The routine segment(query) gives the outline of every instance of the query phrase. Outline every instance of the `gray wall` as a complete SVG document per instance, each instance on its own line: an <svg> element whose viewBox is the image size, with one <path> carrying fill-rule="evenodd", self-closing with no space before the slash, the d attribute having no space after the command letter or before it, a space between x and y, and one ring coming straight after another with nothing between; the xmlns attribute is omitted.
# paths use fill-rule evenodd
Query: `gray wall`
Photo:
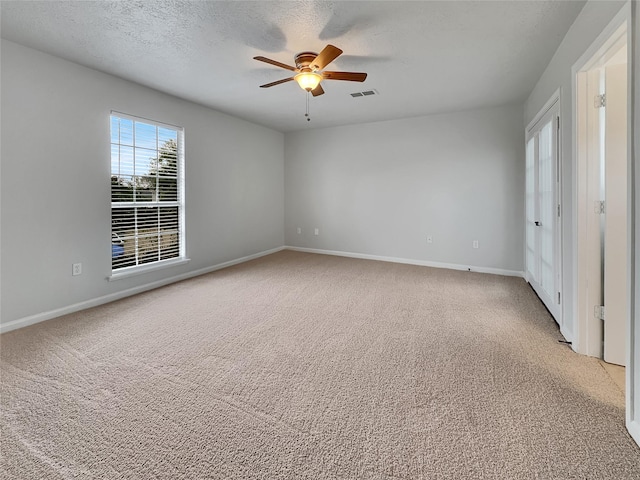
<svg viewBox="0 0 640 480"><path fill-rule="evenodd" d="M573 166L574 145L572 140L573 118L572 103L571 68L594 41L626 2L596 2L590 1L585 6L569 30L548 66L525 103L524 128L535 116L557 89L561 88L561 101L560 112L562 125L561 132L562 203L563 225L563 253L562 257L563 269L563 290L565 299L574 298L575 275L574 254L575 233L573 228L574 222L575 173ZM563 317L562 332L569 340L573 340L574 324L573 301L564 301L563 306Z"/></svg>
<svg viewBox="0 0 640 480"><path fill-rule="evenodd" d="M285 242L292 246L513 271L523 271L524 155L524 136L521 105L495 108L293 133L285 136ZM478 240L480 249L472 249L472 240ZM433 237L432 245L425 242L428 235ZM320 228L320 235L314 236L314 228ZM302 227L302 234L297 234L297 227Z"/></svg>
<svg viewBox="0 0 640 480"><path fill-rule="evenodd" d="M284 200L283 195L283 134L6 41L2 41L1 100L2 104L1 147L1 324L156 282L283 245ZM110 271L110 178L109 115L111 109L184 127L186 143L186 220L188 264L114 282L106 281ZM83 262L83 275L71 277L71 264Z"/></svg>

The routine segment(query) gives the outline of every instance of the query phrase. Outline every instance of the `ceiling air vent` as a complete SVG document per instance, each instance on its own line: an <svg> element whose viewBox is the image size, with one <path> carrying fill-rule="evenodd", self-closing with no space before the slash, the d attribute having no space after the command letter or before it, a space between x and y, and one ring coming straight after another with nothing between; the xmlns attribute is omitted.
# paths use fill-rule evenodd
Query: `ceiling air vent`
<svg viewBox="0 0 640 480"><path fill-rule="evenodd" d="M356 92L350 94L350 95L355 98L356 97L371 96L375 95L379 95L379 92L376 90L366 90L368 91Z"/></svg>

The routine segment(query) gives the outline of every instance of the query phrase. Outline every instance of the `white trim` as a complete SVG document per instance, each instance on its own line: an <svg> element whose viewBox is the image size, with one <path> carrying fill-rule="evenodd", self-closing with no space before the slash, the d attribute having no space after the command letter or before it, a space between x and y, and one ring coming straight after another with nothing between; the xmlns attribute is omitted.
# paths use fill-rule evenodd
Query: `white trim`
<svg viewBox="0 0 640 480"><path fill-rule="evenodd" d="M167 268L185 264L190 262L190 258L177 258L175 259L163 260L137 266L123 268L118 270L107 278L110 282L128 278L148 273Z"/></svg>
<svg viewBox="0 0 640 480"><path fill-rule="evenodd" d="M572 76L575 80L575 74L579 71L588 71L595 67L598 63L602 63L606 61L604 57L608 51L618 44L622 47L621 37L628 33L631 20L630 4L628 1L614 17L589 47L572 66ZM593 58L599 55L599 57Z"/></svg>
<svg viewBox="0 0 640 480"><path fill-rule="evenodd" d="M584 144L585 126L579 126L579 108L581 104L578 95L578 75L596 67L597 64L606 58L607 51L620 42L622 34L627 36L627 45L630 46L631 18L631 2L627 2L612 19L594 41L571 67L572 134L573 196L573 205L572 226L573 284L572 299L574 316L573 337L572 349L578 353L593 356L600 356L600 342L588 341L589 327L588 312L581 314L585 307L580 303L583 298L580 288L580 272L586 262L586 253L580 247L581 233L579 229L582 219L579 208L584 199L580 195L581 191L580 186L581 178L579 165L586 148ZM632 67L629 47L628 55L629 75ZM628 113L630 116L631 108Z"/></svg>
<svg viewBox="0 0 640 480"><path fill-rule="evenodd" d="M204 268L128 289L56 309L15 320L0 325L0 333L4 333L55 318L111 302L173 283L216 271L225 268L285 250L329 255L414 265L491 274L524 278L524 272L494 268L445 263L356 253L289 246L282 246ZM167 266L174 266L178 263L187 263L185 262L177 262Z"/></svg>
<svg viewBox="0 0 640 480"><path fill-rule="evenodd" d="M110 110L110 115L115 115L119 117L134 121L141 122L145 122L151 124L155 126L179 131L184 133L184 127L157 121L152 119L135 115L128 114L114 110Z"/></svg>
<svg viewBox="0 0 640 480"><path fill-rule="evenodd" d="M640 444L640 422L638 421L628 421L626 425L627 428L629 433L634 440L639 446Z"/></svg>
<svg viewBox="0 0 640 480"><path fill-rule="evenodd" d="M309 253L347 257L351 258L372 260L403 264L432 267L492 274L498 275L509 276L524 277L524 272L486 267L463 265L420 260L395 257L382 256L350 252L327 250L302 247L287 246L283 248L288 250Z"/></svg>
<svg viewBox="0 0 640 480"><path fill-rule="evenodd" d="M525 130L526 138L525 142L530 138L529 135L531 131L542 118L547 114L549 110L554 107L557 102L560 106L561 88L558 88L544 105L535 116L532 121L528 124Z"/></svg>
<svg viewBox="0 0 640 480"><path fill-rule="evenodd" d="M112 209L127 209L134 208L159 207L182 207L181 203L178 201L162 201L160 206L158 202L144 202L132 201L128 202L122 201L112 202Z"/></svg>
<svg viewBox="0 0 640 480"><path fill-rule="evenodd" d="M173 283L208 273L278 252L284 250L284 246L271 249L201 269L174 276L154 282L88 300L71 305L15 320L0 325L0 333L3 333L38 323L72 313L104 304Z"/></svg>
<svg viewBox="0 0 640 480"><path fill-rule="evenodd" d="M638 57L637 47L638 43L638 4L634 2L629 6L628 21L629 28L627 33L629 85L628 89L630 101L628 123L630 132L628 148L629 154L629 177L628 190L630 197L628 238L630 247L629 254L630 265L629 274L629 319L627 332L628 342L626 377L626 425L630 434L637 444L640 445L640 397L638 393L640 389L640 324L638 303L640 299L640 292L637 276L639 272L638 258L637 254L639 250L637 229L640 224L638 204L638 195L636 189L639 183L638 170L638 161L640 157L636 134L639 129L638 121L640 114L636 109L640 103L637 97L640 93L637 89L639 65L635 62Z"/></svg>

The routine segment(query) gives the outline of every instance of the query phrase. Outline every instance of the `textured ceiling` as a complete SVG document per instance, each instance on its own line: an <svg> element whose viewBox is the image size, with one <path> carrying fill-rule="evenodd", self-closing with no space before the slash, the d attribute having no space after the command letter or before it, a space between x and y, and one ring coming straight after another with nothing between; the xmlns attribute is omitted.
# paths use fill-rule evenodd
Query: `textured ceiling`
<svg viewBox="0 0 640 480"><path fill-rule="evenodd" d="M503 104L525 100L585 1L303 1L254 1L151 0L101 1L1 1L1 34L4 38L148 86L281 131L287 131L384 120ZM310 99L311 123L304 119L306 94L293 82L262 90L257 86L289 76L290 72L251 59L259 54L292 65L295 53L309 50L318 52L329 42L345 51L328 69L369 72L365 83L323 81L325 95ZM351 92L375 89L380 95L352 98Z"/></svg>

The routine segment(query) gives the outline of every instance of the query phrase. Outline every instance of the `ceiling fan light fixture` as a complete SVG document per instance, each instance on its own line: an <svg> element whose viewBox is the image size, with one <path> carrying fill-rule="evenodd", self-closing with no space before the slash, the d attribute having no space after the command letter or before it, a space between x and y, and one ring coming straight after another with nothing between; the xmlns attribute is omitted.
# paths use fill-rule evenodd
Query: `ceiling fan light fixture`
<svg viewBox="0 0 640 480"><path fill-rule="evenodd" d="M306 91L309 92L315 89L319 84L323 77L319 74L312 72L301 72L294 76L294 78L301 88Z"/></svg>

